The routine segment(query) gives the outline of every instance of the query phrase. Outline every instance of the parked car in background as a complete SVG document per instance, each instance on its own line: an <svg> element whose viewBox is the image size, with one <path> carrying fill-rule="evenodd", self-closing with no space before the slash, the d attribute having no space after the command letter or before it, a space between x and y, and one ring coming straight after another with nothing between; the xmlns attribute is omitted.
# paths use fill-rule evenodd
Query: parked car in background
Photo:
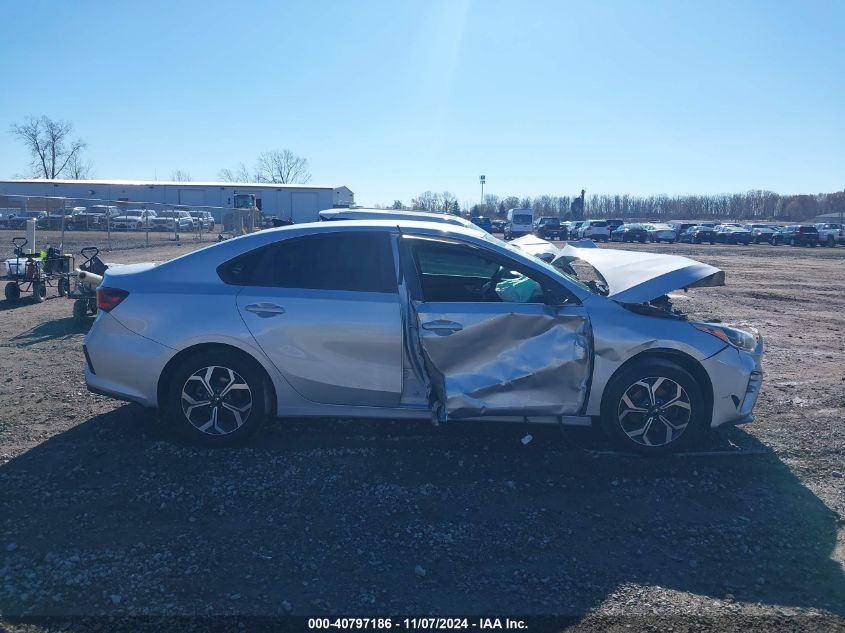
<svg viewBox="0 0 845 633"><path fill-rule="evenodd" d="M672 243L676 241L677 235L674 228L668 224L663 223L645 224L649 241L659 243L661 242Z"/></svg>
<svg viewBox="0 0 845 633"><path fill-rule="evenodd" d="M525 235L531 234L533 230L533 210L530 208L513 208L507 211L507 219L504 231L504 238L508 240Z"/></svg>
<svg viewBox="0 0 845 633"><path fill-rule="evenodd" d="M806 246L815 247L819 245L819 233L815 226L803 225L790 225L782 228L772 236L772 245L788 244L792 246Z"/></svg>
<svg viewBox="0 0 845 633"><path fill-rule="evenodd" d="M752 240L752 235L750 231L738 225L721 225L715 229L716 237L716 242L727 244L736 244L749 245Z"/></svg>
<svg viewBox="0 0 845 633"><path fill-rule="evenodd" d="M619 227L626 223L621 219L608 219L606 221L609 229L611 233Z"/></svg>
<svg viewBox="0 0 845 633"><path fill-rule="evenodd" d="M541 217L536 221L534 233L539 237L551 240L555 239L564 240L568 238L568 232L566 227L562 225L559 218L555 217Z"/></svg>
<svg viewBox="0 0 845 633"><path fill-rule="evenodd" d="M758 333L723 324L690 321L666 297L677 289L724 285L723 271L683 257L606 249L565 247L550 265L478 230L441 223L365 220L345 223L312 223L264 231L209 246L164 263L110 267L97 291L98 315L84 341L85 379L90 391L156 408L167 426L193 440L218 447L243 441L273 417L352 417L478 421L502 421L600 426L620 448L657 456L699 443L709 428L749 422L761 388L763 343ZM576 259L590 265L604 280L590 285L566 271Z"/></svg>
<svg viewBox="0 0 845 633"><path fill-rule="evenodd" d="M773 234L781 228L780 225L774 224L749 223L745 225L745 228L749 230L752 236L752 241L756 244L765 243L763 242L771 243Z"/></svg>
<svg viewBox="0 0 845 633"><path fill-rule="evenodd" d="M688 229L699 225L694 222L673 221L667 223L675 232L676 237L676 241L681 234Z"/></svg>
<svg viewBox="0 0 845 633"><path fill-rule="evenodd" d="M111 220L116 217L120 216L122 212L118 207L109 205L93 205L93 206L81 208L78 212L73 213L72 217L68 221L67 229L71 230L106 230L111 227Z"/></svg>
<svg viewBox="0 0 845 633"><path fill-rule="evenodd" d="M833 247L837 244L845 245L845 225L838 223L818 223L815 226L819 234L819 241L821 245Z"/></svg>
<svg viewBox="0 0 845 633"><path fill-rule="evenodd" d="M697 225L687 229L679 235L677 241L681 243L700 244L708 241L711 244L715 244L716 238L716 234L713 228Z"/></svg>
<svg viewBox="0 0 845 633"><path fill-rule="evenodd" d="M25 230L27 221L32 219L36 220L36 226L39 228L46 228L47 213L44 211L18 211L8 216L6 223L7 228L19 230Z"/></svg>
<svg viewBox="0 0 845 633"><path fill-rule="evenodd" d="M645 243L648 239L648 232L644 225L638 223L622 224L610 233L610 241L629 242L635 242Z"/></svg>
<svg viewBox="0 0 845 633"><path fill-rule="evenodd" d="M506 222L503 220L491 220L491 233L504 233L504 230Z"/></svg>
<svg viewBox="0 0 845 633"><path fill-rule="evenodd" d="M123 212L123 214L112 219L111 224L112 230L149 230L151 227L151 219L157 216L155 210L141 209L131 209Z"/></svg>
<svg viewBox="0 0 845 633"><path fill-rule="evenodd" d="M49 211L42 222L42 227L51 230L61 230L63 226L66 230L74 214L74 208L60 208Z"/></svg>
<svg viewBox="0 0 845 633"><path fill-rule="evenodd" d="M195 211L197 210L188 212L192 219L195 230L213 231L215 224L214 216L208 211Z"/></svg>
<svg viewBox="0 0 845 633"><path fill-rule="evenodd" d="M154 231L191 231L193 228L193 220L187 211L174 209L162 211L150 220L150 228Z"/></svg>
<svg viewBox="0 0 845 633"><path fill-rule="evenodd" d="M610 237L610 230L607 221L603 220L585 220L577 230L577 237L581 239L591 239L594 241L602 241L607 242Z"/></svg>
<svg viewBox="0 0 845 633"><path fill-rule="evenodd" d="M470 221L477 226L489 233L492 233L492 221L489 217L481 216L470 217Z"/></svg>

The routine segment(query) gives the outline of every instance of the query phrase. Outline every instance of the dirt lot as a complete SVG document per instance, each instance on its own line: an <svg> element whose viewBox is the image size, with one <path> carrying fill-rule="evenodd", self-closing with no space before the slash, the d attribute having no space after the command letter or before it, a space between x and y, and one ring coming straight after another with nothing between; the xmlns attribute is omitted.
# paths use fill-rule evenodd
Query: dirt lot
<svg viewBox="0 0 845 633"><path fill-rule="evenodd" d="M638 245L632 247L684 254L726 270L726 288L694 290L676 303L694 316L755 325L767 340L766 380L753 425L714 432L704 452L654 461L613 453L592 434L533 428L534 441L524 447L525 428L342 420L283 421L270 427L243 449L209 450L183 445L141 408L87 393L83 381L81 344L85 330L72 322L70 301L52 297L45 304L0 305L0 611L9 630L38 629L16 619L28 615L161 615L408 614L571 615L582 618L574 627L593 630L624 621L614 616L662 617L665 627L684 628L691 615L707 619L711 628L845 628L845 546L842 516L845 512L845 350L843 346L845 249L740 246ZM192 246L113 252L110 261L165 259Z"/></svg>

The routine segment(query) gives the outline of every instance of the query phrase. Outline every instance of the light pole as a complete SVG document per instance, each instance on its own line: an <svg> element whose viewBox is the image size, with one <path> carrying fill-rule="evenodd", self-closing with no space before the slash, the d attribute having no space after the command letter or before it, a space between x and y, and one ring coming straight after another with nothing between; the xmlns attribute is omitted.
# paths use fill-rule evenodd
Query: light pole
<svg viewBox="0 0 845 633"><path fill-rule="evenodd" d="M479 176L479 180L481 187L481 194L480 205L484 205L484 193L483 195L484 186L486 181L486 177L485 175L481 175Z"/></svg>

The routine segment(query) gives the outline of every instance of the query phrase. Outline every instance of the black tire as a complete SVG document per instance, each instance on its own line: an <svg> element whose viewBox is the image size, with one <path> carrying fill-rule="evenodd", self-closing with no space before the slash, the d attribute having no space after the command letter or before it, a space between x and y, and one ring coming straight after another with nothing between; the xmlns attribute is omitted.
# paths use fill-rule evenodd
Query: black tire
<svg viewBox="0 0 845 633"><path fill-rule="evenodd" d="M4 292L6 300L12 302L17 302L20 298L20 289L17 283L13 282L8 282L5 287Z"/></svg>
<svg viewBox="0 0 845 633"><path fill-rule="evenodd" d="M827 246L832 248L835 247L835 240L832 235L828 235L827 238L826 243L827 241Z"/></svg>
<svg viewBox="0 0 845 633"><path fill-rule="evenodd" d="M715 240L712 240L712 238L709 242L710 245L714 245L715 244Z"/></svg>
<svg viewBox="0 0 845 633"><path fill-rule="evenodd" d="M73 316L74 320L80 323L84 322L88 313L87 304L88 303L86 299L77 299L73 305Z"/></svg>
<svg viewBox="0 0 845 633"><path fill-rule="evenodd" d="M58 294L63 297L68 295L70 291L70 283L68 278L63 277L58 280L57 285Z"/></svg>
<svg viewBox="0 0 845 633"><path fill-rule="evenodd" d="M646 239L644 238L640 238L639 241L641 243L645 243L646 241Z"/></svg>
<svg viewBox="0 0 845 633"><path fill-rule="evenodd" d="M32 294L34 301L38 303L42 302L46 299L46 295L47 291L46 283L42 282L32 282Z"/></svg>
<svg viewBox="0 0 845 633"><path fill-rule="evenodd" d="M601 407L601 424L604 431L613 443L622 450L653 456L661 455L679 451L694 445L701 440L709 414L706 410L706 402L695 378L687 371L672 361L659 358L652 358L634 362L614 376L605 389ZM629 401L636 405L644 403L633 401L641 394L647 397L650 390L637 384L641 381L658 387L654 392L658 404L666 397L680 396L679 403L663 411L680 429L675 429L662 422L656 426L647 423L649 412L625 412L627 405L623 398L627 392ZM628 433L636 433L641 422L643 429L648 429L643 435L643 441L632 438ZM669 433L673 435L668 443L656 443L666 440ZM682 392L673 389L672 384L681 388ZM653 445L647 445L647 441L653 441Z"/></svg>
<svg viewBox="0 0 845 633"><path fill-rule="evenodd" d="M212 350L198 353L187 358L172 372L162 408L162 419L181 435L190 441L210 446L232 446L243 442L261 427L269 415L267 378L259 364L244 354L227 350ZM201 397L209 401L208 405L198 407L183 399L183 393L197 403ZM222 381L229 381L228 389L234 384L239 387L228 394L229 400L219 390L226 386ZM212 423L214 408L217 412L217 423L205 430L200 428ZM248 396L248 406L245 419L243 410L238 414L226 405L240 409L247 405ZM209 380L202 380L209 368L213 368ZM208 388L217 389L217 393L209 393Z"/></svg>

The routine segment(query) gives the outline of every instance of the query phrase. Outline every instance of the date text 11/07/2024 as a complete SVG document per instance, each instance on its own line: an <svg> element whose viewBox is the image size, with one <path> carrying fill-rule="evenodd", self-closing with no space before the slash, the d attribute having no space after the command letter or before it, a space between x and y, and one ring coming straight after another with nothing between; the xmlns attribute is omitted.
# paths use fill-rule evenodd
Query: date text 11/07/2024
<svg viewBox="0 0 845 633"><path fill-rule="evenodd" d="M431 617L409 618L391 618L387 617L365 618L308 618L308 628L312 630L327 629L339 629L358 630L363 629L386 630L392 629L429 630L528 630L529 626L525 621L520 619L483 617L479 618L443 618Z"/></svg>

